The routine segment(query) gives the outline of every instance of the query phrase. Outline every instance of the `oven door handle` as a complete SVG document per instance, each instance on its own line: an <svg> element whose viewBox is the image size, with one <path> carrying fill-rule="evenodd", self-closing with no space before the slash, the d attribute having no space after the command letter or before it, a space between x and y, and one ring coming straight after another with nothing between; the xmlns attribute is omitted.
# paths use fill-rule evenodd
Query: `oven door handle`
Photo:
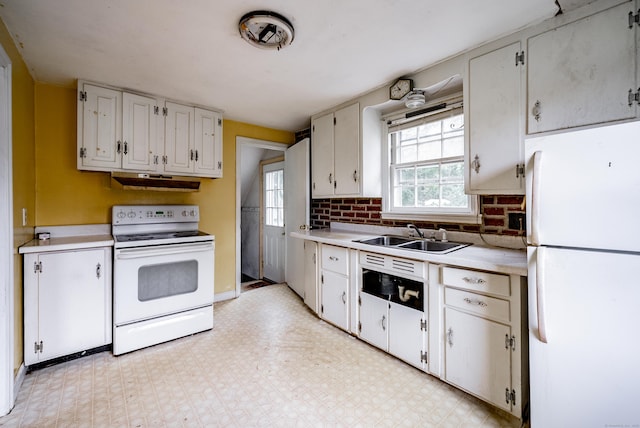
<svg viewBox="0 0 640 428"><path fill-rule="evenodd" d="M147 247L141 248L120 249L116 251L116 259L123 260L129 259L144 258L167 255L182 254L188 253L212 251L214 247L212 243L202 243L200 244L190 244L179 246L171 246L152 248Z"/></svg>

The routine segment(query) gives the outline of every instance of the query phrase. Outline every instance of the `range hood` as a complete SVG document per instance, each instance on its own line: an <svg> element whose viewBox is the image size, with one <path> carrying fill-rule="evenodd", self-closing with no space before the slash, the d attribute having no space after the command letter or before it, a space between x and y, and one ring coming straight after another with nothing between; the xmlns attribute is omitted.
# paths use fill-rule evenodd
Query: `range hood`
<svg viewBox="0 0 640 428"><path fill-rule="evenodd" d="M200 183L200 179L193 177L174 176L161 174L139 173L135 173L111 172L112 184L115 182L118 187L123 189L130 190L168 191L187 192L199 191Z"/></svg>

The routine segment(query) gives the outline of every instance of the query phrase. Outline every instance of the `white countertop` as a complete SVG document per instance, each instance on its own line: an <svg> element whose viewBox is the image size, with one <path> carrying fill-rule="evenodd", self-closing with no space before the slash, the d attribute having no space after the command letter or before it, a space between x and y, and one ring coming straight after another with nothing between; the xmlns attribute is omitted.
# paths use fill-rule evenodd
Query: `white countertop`
<svg viewBox="0 0 640 428"><path fill-rule="evenodd" d="M19 247L19 254L57 251L74 250L90 248L113 246L114 242L112 235L82 235L78 236L53 237L47 240L34 239Z"/></svg>
<svg viewBox="0 0 640 428"><path fill-rule="evenodd" d="M522 276L527 276L527 259L525 250L492 247L475 244L446 254L439 254L429 253L413 250L365 244L353 241L378 236L381 234L357 232L352 232L344 230L321 229L302 232L291 232L292 237L355 249L434 263L452 265L509 274L516 274Z"/></svg>

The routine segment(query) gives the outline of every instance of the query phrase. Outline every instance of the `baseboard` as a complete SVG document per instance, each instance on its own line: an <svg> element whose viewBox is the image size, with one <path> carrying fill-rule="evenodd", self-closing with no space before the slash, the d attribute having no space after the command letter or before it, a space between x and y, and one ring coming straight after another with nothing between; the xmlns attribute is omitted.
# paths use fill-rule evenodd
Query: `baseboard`
<svg viewBox="0 0 640 428"><path fill-rule="evenodd" d="M214 303L217 302L234 299L236 298L236 294L235 290L231 290L233 291L222 292L224 293L219 293L214 295Z"/></svg>
<svg viewBox="0 0 640 428"><path fill-rule="evenodd" d="M22 386L26 373L26 368L24 363L23 362L19 368L14 380L14 403Z"/></svg>

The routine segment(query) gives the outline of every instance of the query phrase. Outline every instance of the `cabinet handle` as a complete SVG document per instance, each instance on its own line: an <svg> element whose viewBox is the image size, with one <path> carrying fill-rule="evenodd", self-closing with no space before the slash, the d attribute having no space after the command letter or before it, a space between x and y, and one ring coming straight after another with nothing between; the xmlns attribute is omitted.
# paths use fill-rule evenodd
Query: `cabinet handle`
<svg viewBox="0 0 640 428"><path fill-rule="evenodd" d="M96 267L96 277L99 279L101 276L101 265L99 262Z"/></svg>
<svg viewBox="0 0 640 428"><path fill-rule="evenodd" d="M537 100L534 104L533 108L532 109L532 114L535 120L539 122L541 119L541 104L539 100Z"/></svg>
<svg viewBox="0 0 640 428"><path fill-rule="evenodd" d="M447 341L450 347L454 346L453 345L453 333L452 328L449 328L447 332Z"/></svg>
<svg viewBox="0 0 640 428"><path fill-rule="evenodd" d="M464 277L462 278L466 283L480 285L484 285L487 281L481 278L473 277Z"/></svg>
<svg viewBox="0 0 640 428"><path fill-rule="evenodd" d="M122 144L120 140L118 140L117 143L117 154L119 154L123 151L122 150L121 144Z"/></svg>
<svg viewBox="0 0 640 428"><path fill-rule="evenodd" d="M346 292L347 291L343 292L341 297L343 304L346 304Z"/></svg>
<svg viewBox="0 0 640 428"><path fill-rule="evenodd" d="M331 172L328 177L329 181L329 183L333 183L333 176Z"/></svg>
<svg viewBox="0 0 640 428"><path fill-rule="evenodd" d="M464 301L469 304L474 304L482 307L486 307L487 305L486 303L480 300L472 300L469 298L464 298Z"/></svg>
<svg viewBox="0 0 640 428"><path fill-rule="evenodd" d="M194 152L191 148L190 153L190 160L193 161L194 159Z"/></svg>
<svg viewBox="0 0 640 428"><path fill-rule="evenodd" d="M354 170L353 177L354 182L357 182L357 176L358 178L357 171L358 170Z"/></svg>
<svg viewBox="0 0 640 428"><path fill-rule="evenodd" d="M124 145L123 154L126 155L128 154L128 144L125 140Z"/></svg>
<svg viewBox="0 0 640 428"><path fill-rule="evenodd" d="M386 329L386 317L387 316L383 315L381 321L381 325L384 332Z"/></svg>
<svg viewBox="0 0 640 428"><path fill-rule="evenodd" d="M158 165L159 159L158 161L159 157L158 155L154 155L154 159L153 163L156 165Z"/></svg>
<svg viewBox="0 0 640 428"><path fill-rule="evenodd" d="M334 261L338 261L339 259L339 258L334 256L330 256L329 259L329 260Z"/></svg>
<svg viewBox="0 0 640 428"><path fill-rule="evenodd" d="M479 173L480 166L479 156L476 154L473 161L471 163L471 168L477 173Z"/></svg>
<svg viewBox="0 0 640 428"><path fill-rule="evenodd" d="M195 150L195 161L197 162L199 157L198 150Z"/></svg>

